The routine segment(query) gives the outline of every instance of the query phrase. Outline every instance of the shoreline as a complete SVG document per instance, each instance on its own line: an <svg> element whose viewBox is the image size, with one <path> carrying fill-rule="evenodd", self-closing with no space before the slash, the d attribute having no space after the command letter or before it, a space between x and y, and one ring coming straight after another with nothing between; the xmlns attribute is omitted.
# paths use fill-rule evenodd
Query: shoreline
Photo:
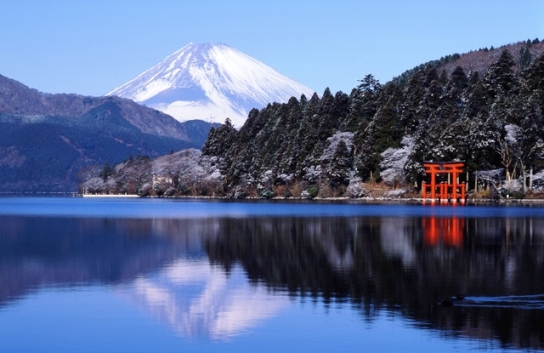
<svg viewBox="0 0 544 353"><path fill-rule="evenodd" d="M78 196L85 198L140 198L140 196L135 194L79 194Z"/></svg>
<svg viewBox="0 0 544 353"><path fill-rule="evenodd" d="M372 197L353 198L345 197L334 197L326 198L316 197L311 199L300 197L275 197L271 198L257 197L236 198L225 196L142 196L134 194L77 194L76 197L91 198L125 198L176 199L209 200L233 200L272 201L317 201L321 202L326 201L331 201L368 202L386 202L409 203L415 203L433 205L458 205L460 206L472 204L535 204L544 203L544 198L508 199L467 198L465 202L449 202L431 201L430 199L416 198Z"/></svg>

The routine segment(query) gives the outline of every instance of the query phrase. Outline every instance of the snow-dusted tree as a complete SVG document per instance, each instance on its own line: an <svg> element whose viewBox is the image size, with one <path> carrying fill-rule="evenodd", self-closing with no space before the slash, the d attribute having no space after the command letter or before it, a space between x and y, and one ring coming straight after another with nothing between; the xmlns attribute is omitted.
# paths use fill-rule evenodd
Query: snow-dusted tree
<svg viewBox="0 0 544 353"><path fill-rule="evenodd" d="M273 189L274 179L273 171L271 170L267 170L260 176L260 180L258 181L257 190L260 196L267 198L267 199L273 197L274 195Z"/></svg>
<svg viewBox="0 0 544 353"><path fill-rule="evenodd" d="M517 142L520 132L519 126L511 124L504 125L504 135L499 131L496 132L497 135L494 147L501 159L501 162L505 169L506 177L506 181L510 183L512 179L516 177L516 172L520 158L519 146Z"/></svg>
<svg viewBox="0 0 544 353"><path fill-rule="evenodd" d="M327 146L324 150L321 159L322 169L326 171L326 177L332 185L343 184L348 185L348 181L351 176L352 164L353 136L354 134L350 132L342 132L338 131L332 136L327 139Z"/></svg>
<svg viewBox="0 0 544 353"><path fill-rule="evenodd" d="M342 139L338 144L338 145L334 154L332 162L328 170L328 177L332 185L341 184L347 185L351 176L352 162L351 154L345 142Z"/></svg>
<svg viewBox="0 0 544 353"><path fill-rule="evenodd" d="M529 179L529 189L531 186L531 177L533 169L538 166L540 160L542 160L542 155L544 147L544 119L542 112L544 109L544 54L532 61L528 68L517 72L520 77L519 93L513 101L509 110L509 123L520 126L520 133L517 140L520 150L520 173L523 177L522 179L525 187L527 179Z"/></svg>
<svg viewBox="0 0 544 353"><path fill-rule="evenodd" d="M364 197L366 192L363 181L360 177L353 177L349 182L349 184L346 190L345 195L349 197L356 198Z"/></svg>
<svg viewBox="0 0 544 353"><path fill-rule="evenodd" d="M310 183L316 183L321 177L322 173L321 166L317 165L319 166L310 166L304 169L304 180Z"/></svg>
<svg viewBox="0 0 544 353"><path fill-rule="evenodd" d="M366 74L362 80L357 81L361 83L357 86L357 90L363 93L373 93L373 92L381 90L382 87L378 80L371 74Z"/></svg>
<svg viewBox="0 0 544 353"><path fill-rule="evenodd" d="M475 173L477 180L485 182L486 184L491 186L496 191L503 180L504 170L503 168L498 168L498 169L479 171L475 172Z"/></svg>
<svg viewBox="0 0 544 353"><path fill-rule="evenodd" d="M533 191L540 192L544 192L544 170L541 170L541 171L533 175L532 181L533 185L532 184Z"/></svg>
<svg viewBox="0 0 544 353"><path fill-rule="evenodd" d="M386 184L392 185L396 188L398 184L405 182L407 174L405 167L409 156L412 152L414 144L412 136L404 136L401 142L402 148L387 148L381 155L381 160L380 164L381 172L381 177Z"/></svg>
<svg viewBox="0 0 544 353"><path fill-rule="evenodd" d="M398 111L398 98L395 93L397 90L393 84L388 84L384 89L384 95L391 92L391 97L376 113L362 135L362 145L358 146L357 163L357 168L362 177L367 178L375 179L379 178L379 164L381 160L381 153L391 147L398 147L404 133L404 130L400 121Z"/></svg>
<svg viewBox="0 0 544 353"><path fill-rule="evenodd" d="M320 159L322 164L329 164L334 158L334 154L335 154L340 142L343 142L347 148L347 149L351 151L353 147L353 138L354 134L350 132L342 132L338 131L332 136L327 139L327 145L323 152L323 153Z"/></svg>
<svg viewBox="0 0 544 353"><path fill-rule="evenodd" d="M404 87L404 98L401 104L401 121L409 133L412 134L417 130L422 120L420 108L420 102L422 101L426 91L425 85L423 84L425 75L423 71L421 71L414 74Z"/></svg>
<svg viewBox="0 0 544 353"><path fill-rule="evenodd" d="M513 70L515 63L514 59L508 50L503 50L499 59L489 67L484 76L483 81L485 89L488 95L492 99L501 95L506 96L509 94L515 94L518 89L519 82Z"/></svg>

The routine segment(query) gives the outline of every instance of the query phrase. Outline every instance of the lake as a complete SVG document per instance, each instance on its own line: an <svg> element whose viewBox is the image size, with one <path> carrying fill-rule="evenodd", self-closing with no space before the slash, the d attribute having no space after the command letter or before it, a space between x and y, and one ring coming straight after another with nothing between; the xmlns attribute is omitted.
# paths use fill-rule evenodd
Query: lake
<svg viewBox="0 0 544 353"><path fill-rule="evenodd" d="M463 206L304 202L147 199L112 199L0 197L0 352L359 352L363 351L444 352L485 351L489 352L544 351L544 206Z"/></svg>

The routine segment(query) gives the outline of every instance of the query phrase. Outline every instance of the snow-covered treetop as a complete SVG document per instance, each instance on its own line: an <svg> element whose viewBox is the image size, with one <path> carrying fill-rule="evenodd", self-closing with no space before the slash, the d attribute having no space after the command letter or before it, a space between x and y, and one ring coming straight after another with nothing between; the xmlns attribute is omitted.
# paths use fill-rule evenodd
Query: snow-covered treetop
<svg viewBox="0 0 544 353"><path fill-rule="evenodd" d="M329 145L325 149L320 159L322 162L326 163L331 161L338 147L338 145L342 140L346 145L348 151L351 151L353 144L353 138L354 134L350 132L344 132L338 131L332 136L327 139Z"/></svg>
<svg viewBox="0 0 544 353"><path fill-rule="evenodd" d="M506 134L505 139L509 145L516 145L521 130L519 126L512 124L506 124L505 127Z"/></svg>

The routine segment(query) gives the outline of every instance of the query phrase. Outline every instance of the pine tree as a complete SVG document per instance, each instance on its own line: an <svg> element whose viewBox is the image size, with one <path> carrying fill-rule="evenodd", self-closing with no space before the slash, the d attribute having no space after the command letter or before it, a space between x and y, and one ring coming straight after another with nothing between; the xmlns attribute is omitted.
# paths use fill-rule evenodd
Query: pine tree
<svg viewBox="0 0 544 353"><path fill-rule="evenodd" d="M327 176L334 187L340 184L348 185L351 173L352 165L352 158L350 153L345 142L342 139L338 144L332 160L329 166Z"/></svg>
<svg viewBox="0 0 544 353"><path fill-rule="evenodd" d="M419 71L413 75L408 84L404 87L403 92L404 98L401 104L401 115L400 119L403 125L406 129L408 133L414 133L418 127L420 123L424 118L419 115L420 102L422 101L426 91L425 76L424 71Z"/></svg>
<svg viewBox="0 0 544 353"><path fill-rule="evenodd" d="M487 92L491 99L496 98L499 94L506 96L512 93L516 93L518 88L518 82L513 70L515 62L511 54L507 50L503 50L498 61L492 64L486 72L484 78L484 82Z"/></svg>
<svg viewBox="0 0 544 353"><path fill-rule="evenodd" d="M543 89L544 85L544 54L534 61L526 71L522 73L522 77L527 88L529 92L539 89Z"/></svg>
<svg viewBox="0 0 544 353"><path fill-rule="evenodd" d="M519 170L525 182L527 174L536 166L538 160L543 157L544 149L544 118L542 115L541 103L544 95L542 90L536 90L527 98L518 97L510 111L509 122L517 126L519 130L516 137L517 153L516 157L518 160Z"/></svg>
<svg viewBox="0 0 544 353"><path fill-rule="evenodd" d="M371 75L366 75L362 82L350 95L350 103L346 119L344 123L344 131L355 132L355 145L361 145L362 141L362 135L369 123L373 118L377 110L377 102L382 90L381 84Z"/></svg>
<svg viewBox="0 0 544 353"><path fill-rule="evenodd" d="M527 68L530 64L532 60L532 55L529 49L524 47L523 46L520 50L520 54L519 65L521 69L523 69Z"/></svg>
<svg viewBox="0 0 544 353"><path fill-rule="evenodd" d="M223 125L217 128L216 129L212 128L209 133L208 138L203 147L202 146L202 151L204 155L223 157L227 154L228 150L235 141L238 136L237 131L232 124L230 119L228 117Z"/></svg>
<svg viewBox="0 0 544 353"><path fill-rule="evenodd" d="M404 132L400 123L397 109L392 102L388 102L385 106L378 111L364 133L365 139L359 153L359 159L362 164L358 168L364 178L371 177L375 179L379 179L379 164L381 160L381 153L390 147L396 148L399 144Z"/></svg>
<svg viewBox="0 0 544 353"><path fill-rule="evenodd" d="M299 103L295 98L291 98L287 104L285 115L287 115L287 122L284 131L278 130L284 148L276 153L276 159L278 162L278 174L296 174L296 161L300 151L300 141L298 138L297 134L299 130L302 119L302 111L303 107L306 103L306 99L303 95Z"/></svg>
<svg viewBox="0 0 544 353"><path fill-rule="evenodd" d="M107 161L106 163L100 173L99 172L99 177L101 177L102 178L105 183L107 179L107 178L113 175L114 170Z"/></svg>
<svg viewBox="0 0 544 353"><path fill-rule="evenodd" d="M303 109L303 116L297 135L297 142L300 146L299 152L296 163L297 167L296 168L297 177L304 175L304 169L308 167L312 164L310 158L309 159L319 140L318 133L318 128L320 121L318 113L320 103L320 99L315 93Z"/></svg>
<svg viewBox="0 0 544 353"><path fill-rule="evenodd" d="M371 74L367 74L362 80L357 81L361 82L357 87L356 89L361 93L373 93L377 91L381 90L382 87L378 80Z"/></svg>

